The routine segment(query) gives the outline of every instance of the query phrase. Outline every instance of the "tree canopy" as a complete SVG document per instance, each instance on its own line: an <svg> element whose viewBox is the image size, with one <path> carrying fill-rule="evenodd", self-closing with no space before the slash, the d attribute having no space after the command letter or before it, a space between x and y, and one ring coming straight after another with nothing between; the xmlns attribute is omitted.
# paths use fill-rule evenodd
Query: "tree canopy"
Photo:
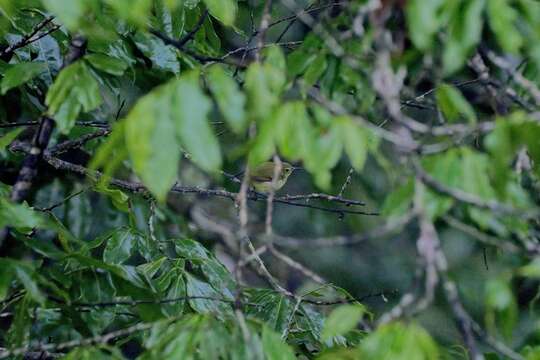
<svg viewBox="0 0 540 360"><path fill-rule="evenodd" d="M540 293L540 1L529 0L0 0L0 359L408 359L540 359L538 300Z"/></svg>

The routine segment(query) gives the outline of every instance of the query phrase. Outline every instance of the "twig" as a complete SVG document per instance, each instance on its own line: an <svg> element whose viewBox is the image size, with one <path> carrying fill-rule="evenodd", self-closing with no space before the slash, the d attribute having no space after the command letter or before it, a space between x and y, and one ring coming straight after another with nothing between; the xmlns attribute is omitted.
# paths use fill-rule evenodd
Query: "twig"
<svg viewBox="0 0 540 360"><path fill-rule="evenodd" d="M518 84L526 90L529 91L528 92L535 101L536 105L540 107L540 90L535 83L524 77L520 72L515 70L509 62L503 58L498 56L492 51L488 50L486 54L489 60L494 64L507 72L516 82Z"/></svg>
<svg viewBox="0 0 540 360"><path fill-rule="evenodd" d="M25 35L17 42L7 47L7 48L0 52L0 58L4 59L5 58L18 49L26 46L33 42L34 42L60 28L60 25L55 25L49 30L39 35L35 39L34 37L38 32L46 26L53 21L54 17L51 16L46 18L39 23L33 28L31 32Z"/></svg>
<svg viewBox="0 0 540 360"><path fill-rule="evenodd" d="M324 247L349 246L364 242L370 239L378 239L388 235L400 229L411 221L416 216L413 212L409 212L408 214L400 218L386 222L385 224L366 233L360 235L346 236L325 237L312 239L302 239L277 235L273 235L274 239L273 241L280 246L294 248L315 247Z"/></svg>
<svg viewBox="0 0 540 360"><path fill-rule="evenodd" d="M278 250L274 246L270 246L270 253L290 267L300 272L310 279L317 283L326 285L327 281L317 274L303 265L293 259L287 255Z"/></svg>
<svg viewBox="0 0 540 360"><path fill-rule="evenodd" d="M483 209L487 209L502 214L516 215L528 218L535 218L538 214L538 210L530 211L520 210L493 200L483 200L475 195L455 188L451 188L439 182L426 172L421 166L417 159L413 159L412 162L417 175L423 183L438 193L451 197L463 203L475 206Z"/></svg>
<svg viewBox="0 0 540 360"><path fill-rule="evenodd" d="M347 176L338 194L338 197L342 197L346 189L351 182L352 180L352 176L354 173L354 168L352 167L348 170ZM363 206L363 203L362 204Z"/></svg>

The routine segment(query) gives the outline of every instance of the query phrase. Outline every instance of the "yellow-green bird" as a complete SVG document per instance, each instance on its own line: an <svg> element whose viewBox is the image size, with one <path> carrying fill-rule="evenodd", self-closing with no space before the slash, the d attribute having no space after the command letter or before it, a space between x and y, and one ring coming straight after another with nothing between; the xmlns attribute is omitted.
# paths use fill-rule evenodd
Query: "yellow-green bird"
<svg viewBox="0 0 540 360"><path fill-rule="evenodd" d="M268 161L260 164L251 170L250 179L250 184L257 192L267 193L271 192L272 186L272 181L275 169L275 163L272 161ZM275 182L274 191L281 189L285 184L295 168L294 166L286 162L281 162L281 170Z"/></svg>

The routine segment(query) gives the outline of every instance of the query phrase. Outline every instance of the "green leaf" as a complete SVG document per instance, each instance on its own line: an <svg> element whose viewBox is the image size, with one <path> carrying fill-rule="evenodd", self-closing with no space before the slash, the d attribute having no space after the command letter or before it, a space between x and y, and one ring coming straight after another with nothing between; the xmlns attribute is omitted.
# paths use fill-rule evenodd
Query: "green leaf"
<svg viewBox="0 0 540 360"><path fill-rule="evenodd" d="M356 171L360 172L363 168L367 158L368 142L369 133L366 131L358 124L348 117L345 116L341 116L335 119L336 124L340 127L342 140L344 144L345 151L350 159L352 164Z"/></svg>
<svg viewBox="0 0 540 360"><path fill-rule="evenodd" d="M334 337L345 334L356 327L359 322L366 311L364 307L360 305L342 305L333 310L324 322L324 326L322 332L322 339L325 341L329 340Z"/></svg>
<svg viewBox="0 0 540 360"><path fill-rule="evenodd" d="M176 135L174 120L175 112L175 99L178 95L175 91L175 81L158 87L138 101L126 117L125 122L125 133L127 149L133 164L134 170L148 188L160 202L164 201L177 176L178 166L180 159L180 143Z"/></svg>
<svg viewBox="0 0 540 360"><path fill-rule="evenodd" d="M327 66L328 66L325 53L321 53L316 57L312 63L308 66L303 78L304 82L304 88L307 89L311 88L319 79L323 75L326 70Z"/></svg>
<svg viewBox="0 0 540 360"><path fill-rule="evenodd" d="M526 265L519 268L518 272L521 276L535 278L540 278L540 258L536 258L530 262Z"/></svg>
<svg viewBox="0 0 540 360"><path fill-rule="evenodd" d="M517 23L518 13L511 5L509 0L489 0L487 4L487 8L488 22L493 32L495 33L497 41L503 50L510 53L518 53L520 48L523 46L524 41L518 29Z"/></svg>
<svg viewBox="0 0 540 360"><path fill-rule="evenodd" d="M147 25L146 22L152 8L152 0L105 0L116 12L119 17L124 19L138 26L143 27Z"/></svg>
<svg viewBox="0 0 540 360"><path fill-rule="evenodd" d="M205 3L211 15L220 20L223 24L228 26L233 25L236 16L237 10L237 5L236 0L204 0Z"/></svg>
<svg viewBox="0 0 540 360"><path fill-rule="evenodd" d="M270 113L271 113L273 108L277 103L278 99L276 95L270 87L266 71L262 64L255 62L249 66L245 76L245 87L247 91L248 99L248 107L251 115L256 119L262 119Z"/></svg>
<svg viewBox="0 0 540 360"><path fill-rule="evenodd" d="M271 114L279 99L285 85L286 77L285 78L286 66L285 59L281 50L276 46L272 46L266 49L266 57L264 63L255 62L250 65L245 76L245 87L248 97L248 109L252 117L258 120L263 119Z"/></svg>
<svg viewBox="0 0 540 360"><path fill-rule="evenodd" d="M93 67L97 69L116 76L121 76L125 71L128 67L128 64L123 61L119 59L102 54L96 54L90 54L85 56L85 60L87 60Z"/></svg>
<svg viewBox="0 0 540 360"><path fill-rule="evenodd" d="M467 58L472 50L480 41L483 25L482 15L484 8L485 0L460 0L451 16L448 39L443 52L443 67L445 75L450 75L458 70L464 65Z"/></svg>
<svg viewBox="0 0 540 360"><path fill-rule="evenodd" d="M80 20L84 15L86 7L84 2L88 0L42 0L43 4L50 12L54 13L57 18L67 27L71 30L75 30L78 28Z"/></svg>
<svg viewBox="0 0 540 360"><path fill-rule="evenodd" d="M359 358L366 360L390 359L397 360L430 360L439 359L439 352L436 344L427 332L419 326L413 323L406 325L399 322L379 326L377 330L367 336L362 342L359 349L360 351Z"/></svg>
<svg viewBox="0 0 540 360"><path fill-rule="evenodd" d="M406 12L407 24L411 39L414 44L418 49L423 50L431 48L436 34L442 24L441 18L439 15L440 7L445 3L441 0L432 0L428 1L420 0L411 0L407 2Z"/></svg>
<svg viewBox="0 0 540 360"><path fill-rule="evenodd" d="M28 229L46 227L47 223L41 214L31 209L25 204L15 204L11 203L6 199L0 198L0 228L7 226L11 226L17 228Z"/></svg>
<svg viewBox="0 0 540 360"><path fill-rule="evenodd" d="M114 189L108 186L105 182L100 182L94 189L98 192L108 196L111 200L116 209L125 212L129 212L129 201L130 199L128 195L122 191L118 189Z"/></svg>
<svg viewBox="0 0 540 360"><path fill-rule="evenodd" d="M292 360L297 359L292 349L283 341L279 335L268 327L264 325L262 333L262 340L264 352L267 360Z"/></svg>
<svg viewBox="0 0 540 360"><path fill-rule="evenodd" d="M249 120L245 113L245 107L246 99L244 93L241 92L236 82L228 75L227 75L222 66L216 65L211 67L208 73L208 84L215 98L219 108L224 118L229 126L235 133L240 134L246 130Z"/></svg>
<svg viewBox="0 0 540 360"><path fill-rule="evenodd" d="M277 109L273 119L267 119L263 121L273 121L276 127L275 140L278 145L280 151L284 157L292 161L296 161L305 157L309 151L312 131L312 127L306 111L305 104L300 101L296 101L285 104Z"/></svg>
<svg viewBox="0 0 540 360"><path fill-rule="evenodd" d="M282 334L288 326L288 322L294 307L290 300L284 296L269 289L247 289L246 292L250 303L258 304L255 306L249 306L247 310L248 314L257 318L265 322L267 326L278 333Z"/></svg>
<svg viewBox="0 0 540 360"><path fill-rule="evenodd" d="M70 254L65 260L74 259L82 265L94 268L101 269L108 272L113 275L125 280L139 288L143 289L147 289L148 285L133 266L123 265L109 264L91 257L83 255L78 253Z"/></svg>
<svg viewBox="0 0 540 360"><path fill-rule="evenodd" d="M138 32L133 36L133 40L138 49L147 57L152 61L153 67L163 71L167 71L176 74L180 73L180 64L177 56L177 52L173 47L165 45L161 40L154 36L143 32Z"/></svg>
<svg viewBox="0 0 540 360"><path fill-rule="evenodd" d="M48 111L49 115L54 117L60 131L65 134L69 133L81 111L87 112L93 110L99 106L102 101L99 89L99 84L83 61L77 61L62 70L51 87L48 90L45 102L48 107Z"/></svg>
<svg viewBox="0 0 540 360"><path fill-rule="evenodd" d="M124 262L132 256L137 244L140 240L141 235L133 229L129 228L120 228L115 230L106 237L106 246L103 253L103 260L107 263L116 264L120 264Z"/></svg>
<svg viewBox="0 0 540 360"><path fill-rule="evenodd" d="M477 119L476 114L473 108L463 96L459 90L453 86L448 84L442 84L437 88L436 93L437 104L447 120L451 122L458 120L460 115L462 115L471 123L476 123Z"/></svg>
<svg viewBox="0 0 540 360"><path fill-rule="evenodd" d="M405 183L390 193L386 198L383 205L382 210L382 215L389 217L401 216L407 213L412 205L414 193L414 182L410 177Z"/></svg>
<svg viewBox="0 0 540 360"><path fill-rule="evenodd" d="M204 170L211 172L216 172L220 170L221 166L221 152L218 141L212 130L207 118L209 112L211 108L211 103L207 96L201 91L198 80L199 78L197 73L193 72L183 76L175 83L175 93L174 102L176 131L185 149L189 154L194 163Z"/></svg>
<svg viewBox="0 0 540 360"><path fill-rule="evenodd" d="M41 304L45 303L45 298L38 286L36 280L36 272L33 264L27 262L6 258L2 258L0 261L1 268L3 269L1 273L2 293L5 297L6 292L9 287L9 282L14 276L25 289L31 299Z"/></svg>
<svg viewBox="0 0 540 360"><path fill-rule="evenodd" d="M24 129L24 127L21 127L13 129L5 134L1 137L0 138L0 152L5 150L7 146L9 146L17 137Z"/></svg>
<svg viewBox="0 0 540 360"><path fill-rule="evenodd" d="M224 314L230 312L231 308L229 302L223 302L224 297L217 292L213 287L206 283L187 273L185 275L187 295L190 297L189 302L190 306L198 313L209 313Z"/></svg>
<svg viewBox="0 0 540 360"><path fill-rule="evenodd" d="M461 188L465 191L486 200L495 200L495 194L489 178L489 158L485 155L468 148L462 148L461 151L462 159L461 157L462 173L462 179Z"/></svg>
<svg viewBox="0 0 540 360"><path fill-rule="evenodd" d="M0 86L0 94L4 95L7 91L11 89L19 86L27 82L33 78L47 70L46 64L42 62L26 62L14 65L8 68L8 69L5 73Z"/></svg>

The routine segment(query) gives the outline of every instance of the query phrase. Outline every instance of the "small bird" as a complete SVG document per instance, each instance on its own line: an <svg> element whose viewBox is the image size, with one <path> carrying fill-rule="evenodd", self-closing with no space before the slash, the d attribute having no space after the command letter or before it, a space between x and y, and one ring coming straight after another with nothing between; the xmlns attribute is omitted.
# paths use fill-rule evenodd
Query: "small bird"
<svg viewBox="0 0 540 360"><path fill-rule="evenodd" d="M268 193L272 190L272 181L275 169L275 163L272 161L268 161L260 164L251 170L250 179L250 184L257 192ZM274 191L281 189L286 183L288 178L296 168L292 165L286 162L281 162L281 170L275 181L274 187Z"/></svg>

